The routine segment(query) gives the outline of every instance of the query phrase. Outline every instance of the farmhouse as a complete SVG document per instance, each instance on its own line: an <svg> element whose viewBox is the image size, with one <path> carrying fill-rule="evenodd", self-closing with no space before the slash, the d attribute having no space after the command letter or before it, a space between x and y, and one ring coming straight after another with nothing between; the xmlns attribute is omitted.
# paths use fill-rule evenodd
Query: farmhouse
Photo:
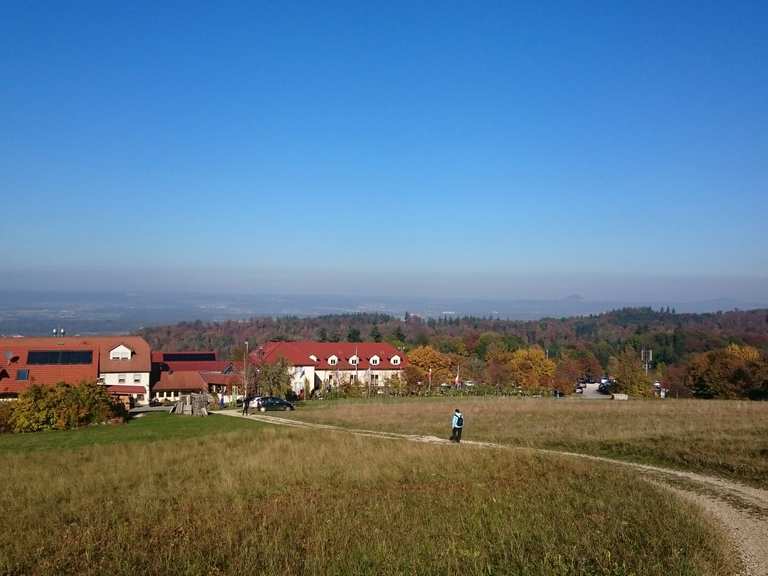
<svg viewBox="0 0 768 576"><path fill-rule="evenodd" d="M151 364L150 347L144 339L136 336L95 337L65 336L27 338L0 338L0 397L13 398L33 384L52 385L62 382L73 384L84 382L96 382L107 387L108 392L128 405L145 404L149 402Z"/></svg>
<svg viewBox="0 0 768 576"><path fill-rule="evenodd" d="M206 391L227 396L233 387L242 383L242 376L241 372L232 361L218 360L216 351L152 351L152 399L157 401L176 400L180 395L189 393Z"/></svg>
<svg viewBox="0 0 768 576"><path fill-rule="evenodd" d="M291 387L298 394L307 386L310 392L331 389L345 383L355 383L376 387L383 387L389 378L400 375L407 362L404 353L387 343L366 342L362 343L301 341L294 342L269 342L248 355L250 360L256 366L266 363L273 363L282 358L290 365Z"/></svg>

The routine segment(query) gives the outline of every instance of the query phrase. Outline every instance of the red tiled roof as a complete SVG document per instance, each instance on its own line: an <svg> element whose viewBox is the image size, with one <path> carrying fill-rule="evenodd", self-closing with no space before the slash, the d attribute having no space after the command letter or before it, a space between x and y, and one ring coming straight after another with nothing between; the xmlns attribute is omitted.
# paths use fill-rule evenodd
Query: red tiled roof
<svg viewBox="0 0 768 576"><path fill-rule="evenodd" d="M167 372L162 372L158 383L154 385L153 391L207 391L207 384L199 372L193 371L169 371Z"/></svg>
<svg viewBox="0 0 768 576"><path fill-rule="evenodd" d="M223 372L232 362L215 360L217 361L179 361L157 362L153 362L153 366L158 368L161 371L204 371Z"/></svg>
<svg viewBox="0 0 768 576"><path fill-rule="evenodd" d="M369 370L394 370L401 369L406 365L407 361L405 354L388 343L365 342L361 343L336 343L308 341L298 341L294 342L269 342L249 355L250 360L256 364L263 362L271 363L282 357L294 366L313 366L318 369L325 370ZM339 362L335 365L330 365L327 360L332 356L336 356ZM379 356L379 365L370 365L370 359L374 356ZM350 364L350 357L357 355L359 360L357 366ZM400 364L394 365L391 361L394 356L400 357Z"/></svg>
<svg viewBox="0 0 768 576"><path fill-rule="evenodd" d="M61 382L76 384L84 381L95 382L100 373L119 372L150 372L150 354L149 345L142 338L130 336L108 337L70 337L0 338L0 375L3 369L7 376L0 378L0 389L12 382L24 389L30 384L52 385ZM92 360L90 364L28 364L28 352L33 351L49 351L51 350L92 351ZM109 360L110 351L122 344L133 350L131 360ZM18 370L28 370L28 380L17 380Z"/></svg>
<svg viewBox="0 0 768 576"><path fill-rule="evenodd" d="M140 372L151 372L151 354L149 345L143 338L135 336L123 336L121 337L100 337L92 339L99 345L100 356L99 365L99 371L103 373ZM132 356L130 360L109 360L110 351L122 344L132 350Z"/></svg>
<svg viewBox="0 0 768 576"><path fill-rule="evenodd" d="M222 360L164 360L164 354L212 354L216 357L215 351L205 350L199 351L185 351L181 352L171 351L153 351L151 355L152 359L153 368L159 371L204 371L219 372L223 371L232 364L230 361Z"/></svg>
<svg viewBox="0 0 768 576"><path fill-rule="evenodd" d="M113 385L107 387L108 393L113 394L144 394L146 391L143 386L121 385Z"/></svg>
<svg viewBox="0 0 768 576"><path fill-rule="evenodd" d="M242 374L224 374L220 372L208 372L204 371L199 373L201 377L206 384L227 385L241 383L243 378Z"/></svg>
<svg viewBox="0 0 768 576"><path fill-rule="evenodd" d="M26 390L32 383L25 381L19 381L3 379L0 379L0 395L17 395Z"/></svg>

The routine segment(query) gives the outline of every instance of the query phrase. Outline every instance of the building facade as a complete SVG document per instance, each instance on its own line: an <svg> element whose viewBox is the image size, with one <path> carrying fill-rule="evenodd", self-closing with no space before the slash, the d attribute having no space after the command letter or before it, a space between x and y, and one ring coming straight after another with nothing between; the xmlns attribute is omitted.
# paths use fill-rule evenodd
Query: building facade
<svg viewBox="0 0 768 576"><path fill-rule="evenodd" d="M298 341L294 342L269 342L249 355L249 360L256 368L263 363L273 363L282 358L288 363L292 389L297 395L306 390L310 394L333 389L346 384L354 384L376 388L383 387L393 378L399 377L407 362L405 354L390 344L386 343L368 342L357 343L341 342L336 343L309 341Z"/></svg>
<svg viewBox="0 0 768 576"><path fill-rule="evenodd" d="M50 337L36 337L0 338L0 397L13 398L33 384L54 385L61 382L74 385L84 382L94 382L106 387L108 392L128 405L141 405L149 403L150 391L151 357L149 344L142 338L133 336L104 337L56 336Z"/></svg>

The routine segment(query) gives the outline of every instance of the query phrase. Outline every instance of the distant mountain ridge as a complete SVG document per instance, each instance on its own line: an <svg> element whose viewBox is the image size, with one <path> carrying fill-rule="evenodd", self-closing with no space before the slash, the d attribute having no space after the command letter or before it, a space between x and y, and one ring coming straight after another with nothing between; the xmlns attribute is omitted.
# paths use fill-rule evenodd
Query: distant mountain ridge
<svg viewBox="0 0 768 576"><path fill-rule="evenodd" d="M749 302L726 299L695 302L590 301L576 294L557 300L515 299L422 298L364 297L325 295L249 295L163 294L79 292L7 292L0 292L0 334L46 335L54 328L63 328L70 333L96 334L133 332L143 327L171 324L184 321L222 322L264 316L291 316L310 317L330 314L383 313L397 317L409 312L426 318L473 316L517 320L536 320L546 317L567 317L597 314L620 308L650 306L656 309L669 306L679 312L714 312L719 310L746 309L768 307L768 302Z"/></svg>

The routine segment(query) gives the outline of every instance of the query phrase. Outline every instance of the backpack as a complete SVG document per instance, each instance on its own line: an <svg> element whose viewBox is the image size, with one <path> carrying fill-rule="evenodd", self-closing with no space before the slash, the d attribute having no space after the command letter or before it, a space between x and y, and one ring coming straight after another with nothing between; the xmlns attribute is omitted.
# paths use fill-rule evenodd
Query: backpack
<svg viewBox="0 0 768 576"><path fill-rule="evenodd" d="M463 427L463 415L459 415L457 419L456 426L460 428Z"/></svg>

